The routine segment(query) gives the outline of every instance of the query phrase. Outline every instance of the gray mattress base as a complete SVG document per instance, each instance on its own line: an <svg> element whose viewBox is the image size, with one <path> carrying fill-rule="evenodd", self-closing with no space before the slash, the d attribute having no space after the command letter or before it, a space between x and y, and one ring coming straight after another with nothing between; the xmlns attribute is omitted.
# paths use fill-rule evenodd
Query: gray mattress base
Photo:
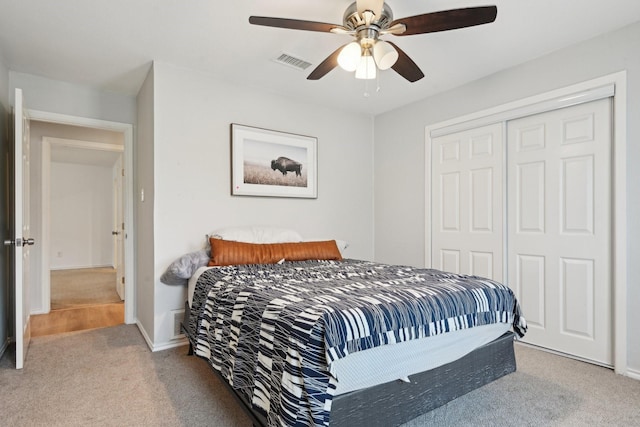
<svg viewBox="0 0 640 427"><path fill-rule="evenodd" d="M516 370L516 365L513 344L514 336L513 332L508 332L492 342L473 351L460 359L434 369L411 376L410 383L395 381L334 397L331 411L330 426L368 426L397 426L413 419Z"/></svg>

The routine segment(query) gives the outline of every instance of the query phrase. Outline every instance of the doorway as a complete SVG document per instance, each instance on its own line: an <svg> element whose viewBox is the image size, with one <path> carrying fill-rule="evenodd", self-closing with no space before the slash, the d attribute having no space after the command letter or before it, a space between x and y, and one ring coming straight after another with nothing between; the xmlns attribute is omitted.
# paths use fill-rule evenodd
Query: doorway
<svg viewBox="0 0 640 427"><path fill-rule="evenodd" d="M113 177L117 175L120 182L119 187L121 204L120 208L122 220L118 229L110 228L109 233L116 231L120 234L112 238L120 240L120 256L123 260L122 277L118 279L124 285L124 321L128 324L134 323L135 291L133 260L133 231L126 224L133 224L133 183L131 179L133 167L133 125L129 124L37 111L30 111L30 118L33 123L42 123L51 126L58 126L68 133L47 133L58 139L93 140L98 131L109 131L111 136L115 135L125 143L120 143L118 166L113 169ZM47 250L41 252L41 256L36 265L31 266L40 276L37 283L41 284L32 294L33 305L32 314L48 314L50 307L50 275L43 272L49 272L51 253ZM31 202L43 210L41 218L48 218L50 214L48 203L42 203L42 190L49 183L40 176L35 183L36 190ZM37 225L41 248L50 246L48 233L42 233L42 229L47 227L48 221L38 221ZM84 151L95 153L111 151L109 146L116 143L108 139L98 143L94 143L91 150ZM42 153L39 152L36 164L39 170L42 163ZM61 141L62 145L69 145L69 142ZM42 147L51 148L51 144L46 144ZM50 163L45 162L45 166L50 167Z"/></svg>
<svg viewBox="0 0 640 427"><path fill-rule="evenodd" d="M41 158L32 167L32 182L41 183L32 201L35 208L34 224L41 226L34 230L40 243L32 267L39 281L34 281L32 296L32 312L44 314L33 318L33 335L40 335L114 325L124 323L124 291L119 296L117 279L124 277L122 257L124 223L121 212L122 201L124 136L122 132L32 121L32 145Z"/></svg>

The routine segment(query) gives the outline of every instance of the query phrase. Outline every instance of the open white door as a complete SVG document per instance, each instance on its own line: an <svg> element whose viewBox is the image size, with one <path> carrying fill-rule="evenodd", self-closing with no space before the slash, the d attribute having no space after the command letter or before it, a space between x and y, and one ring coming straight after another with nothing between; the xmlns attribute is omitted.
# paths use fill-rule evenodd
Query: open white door
<svg viewBox="0 0 640 427"><path fill-rule="evenodd" d="M29 122L24 106L22 93L21 89L15 89L14 126L14 186L13 190L15 195L14 212L14 225L12 242L15 252L15 328L16 350L16 369L22 369L26 358L27 351L30 341L30 306L29 283L29 262L30 246L34 244L34 240L30 237L29 184L29 171L30 151Z"/></svg>
<svg viewBox="0 0 640 427"><path fill-rule="evenodd" d="M123 156L121 155L114 166L113 173L113 190L114 224L112 234L114 238L113 247L114 245L114 261L116 272L117 283L116 288L118 294L122 300L125 300L124 262L124 235L125 231L124 220L123 191L123 176L124 172L123 163Z"/></svg>

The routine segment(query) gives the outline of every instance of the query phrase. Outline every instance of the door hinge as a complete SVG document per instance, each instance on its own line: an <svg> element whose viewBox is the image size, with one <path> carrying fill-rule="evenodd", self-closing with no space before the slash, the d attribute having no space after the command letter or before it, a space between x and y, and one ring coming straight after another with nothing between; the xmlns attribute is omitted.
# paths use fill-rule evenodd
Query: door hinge
<svg viewBox="0 0 640 427"><path fill-rule="evenodd" d="M124 231L125 229L125 223L123 222L121 226L122 226L122 230Z"/></svg>
<svg viewBox="0 0 640 427"><path fill-rule="evenodd" d="M124 275L121 279L122 284L124 285L125 283L125 279Z"/></svg>
<svg viewBox="0 0 640 427"><path fill-rule="evenodd" d="M121 176L124 177L125 175L125 170L123 169L121 169Z"/></svg>

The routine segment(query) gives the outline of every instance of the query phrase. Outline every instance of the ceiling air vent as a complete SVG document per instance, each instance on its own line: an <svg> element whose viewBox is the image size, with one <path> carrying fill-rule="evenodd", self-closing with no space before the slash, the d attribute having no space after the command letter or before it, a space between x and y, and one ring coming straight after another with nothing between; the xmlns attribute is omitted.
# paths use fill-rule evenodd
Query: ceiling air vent
<svg viewBox="0 0 640 427"><path fill-rule="evenodd" d="M285 53L281 53L278 57L273 59L276 62L303 71L312 65L310 62L304 60Z"/></svg>

